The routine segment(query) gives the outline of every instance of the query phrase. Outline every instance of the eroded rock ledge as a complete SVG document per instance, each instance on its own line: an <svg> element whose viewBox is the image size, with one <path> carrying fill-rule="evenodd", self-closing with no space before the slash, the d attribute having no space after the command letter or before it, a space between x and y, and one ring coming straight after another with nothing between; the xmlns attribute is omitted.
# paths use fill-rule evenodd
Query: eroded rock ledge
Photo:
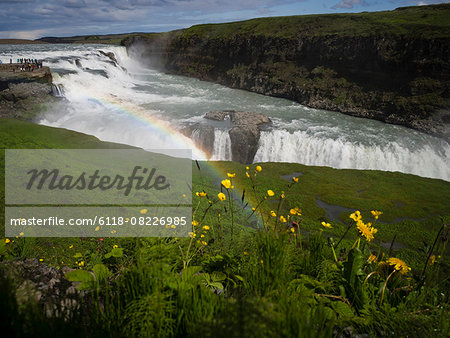
<svg viewBox="0 0 450 338"><path fill-rule="evenodd" d="M232 160L238 162L246 164L252 163L257 150L260 136L260 130L263 125L271 123L271 120L265 114L253 112L249 112L229 110L223 111L212 111L205 114L204 118L208 120L221 121L230 120L230 128L228 132L231 140L231 146ZM210 156L213 156L215 136L214 129L216 128L212 125L198 123L182 129L184 134L192 138L201 149Z"/></svg>
<svg viewBox="0 0 450 338"><path fill-rule="evenodd" d="M50 103L55 102L56 98L52 95L52 76L49 67L43 67L40 69L36 69L32 72L21 72L16 64L0 65L0 117L18 118L24 120L32 120L41 109L43 105Z"/></svg>

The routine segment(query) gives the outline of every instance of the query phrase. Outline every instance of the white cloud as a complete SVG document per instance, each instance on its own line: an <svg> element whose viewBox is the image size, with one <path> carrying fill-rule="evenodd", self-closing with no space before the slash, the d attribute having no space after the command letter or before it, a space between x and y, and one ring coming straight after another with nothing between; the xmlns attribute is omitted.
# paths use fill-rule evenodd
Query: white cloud
<svg viewBox="0 0 450 338"><path fill-rule="evenodd" d="M330 8L335 9L353 9L354 7L354 5L367 5L367 3L363 0L341 0L341 1Z"/></svg>
<svg viewBox="0 0 450 338"><path fill-rule="evenodd" d="M40 37L47 32L44 30L28 30L26 31L10 31L2 32L2 38L22 39L26 39L33 40Z"/></svg>

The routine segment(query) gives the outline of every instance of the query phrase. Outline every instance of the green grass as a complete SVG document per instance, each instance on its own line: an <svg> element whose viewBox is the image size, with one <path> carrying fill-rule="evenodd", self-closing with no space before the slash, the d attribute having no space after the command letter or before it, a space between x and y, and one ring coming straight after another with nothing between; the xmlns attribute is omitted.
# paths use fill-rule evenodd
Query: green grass
<svg viewBox="0 0 450 338"><path fill-rule="evenodd" d="M450 6L447 4L437 5L399 8L392 11L338 14L310 15L262 18L230 23L197 25L179 33L186 37L197 35L202 38L224 38L231 39L237 35L251 35L274 36L284 38L294 38L300 36L307 36L311 37L329 35L341 37L390 34L401 35L409 35L426 38L448 37L450 32Z"/></svg>
<svg viewBox="0 0 450 338"><path fill-rule="evenodd" d="M450 182L400 173L369 170L355 170L308 166L292 163L264 163L262 172L258 174L258 182L257 191L261 194L266 194L267 189L272 189L276 194L271 204L263 205L266 212L276 208L279 194L287 189L288 182L280 176L299 172L303 174L300 178L300 184L295 185L286 196L286 202L281 212L287 214L290 208L299 207L302 211L304 230L315 230L321 221L331 222L336 226L327 232L334 236L340 236L345 230L349 212L340 214L340 223L326 218L326 211L315 203L317 198L328 204L341 206L354 210L360 210L368 221L370 217L370 211L375 209L384 211L377 224L380 230L376 240L380 243L389 242L396 233L398 242L409 249L423 246L423 241L430 242L441 223L440 217L450 216ZM48 127L11 119L2 119L0 126L0 149L43 149L50 148L95 149L132 148L124 145L100 141L95 137L63 129ZM235 181L241 192L246 189L246 199L254 204L249 180L245 176L245 165L233 162L216 162L213 169L204 162L199 162L201 172L193 162L193 192L205 190L211 197L216 197L219 181L218 172L225 178L228 171L236 173ZM3 192L4 176L2 171L0 178ZM0 165L4 166L4 157L2 153ZM394 219L406 219L392 224Z"/></svg>
<svg viewBox="0 0 450 338"><path fill-rule="evenodd" d="M0 315L6 319L4 332L18 336L63 335L67 336L192 337L235 337L238 331L242 337L328 337L345 333L350 328L354 334L416 336L444 336L448 334L448 253L446 249L448 225L432 253L439 258L422 274L431 245L441 225L450 221L449 198L449 183L410 175L377 171L341 170L284 163L263 163L261 172L256 175L255 198L244 165L231 162L216 162L213 167L203 162L193 162L193 197L194 215L200 224L194 228L197 238L21 238L9 243L0 242L0 260L8 267L8 259L36 258L53 267L72 267L92 280L94 271L105 270L110 277L82 284L89 290L79 300L80 308L62 316L56 311L40 311L40 305L32 302L18 305L14 290L23 282L17 276L11 280L6 269L0 268ZM0 120L0 148L124 148L119 144L101 142L94 137L62 129L51 128L14 120ZM384 212L375 226L379 230L373 242L357 241L357 231L345 212L341 221L331 222L334 228L322 231L321 221L327 221L324 210L314 204L317 197L327 203L361 210L367 223L369 210L378 209ZM262 211L277 210L278 215L287 215L289 208L297 206L302 209L300 232L295 235L278 224L278 230L272 231L273 217L265 231L250 226L254 218L249 210L256 200L266 195L269 188L276 193L261 204ZM244 203L250 201L248 207L239 202L217 201L221 181L227 173L236 173L233 182L238 200L245 188ZM413 269L405 277L391 267L367 262L370 253L376 254L381 261L393 256L404 260ZM394 235L405 247L390 253L379 244L391 241ZM428 218L420 222L406 221L390 224L381 223L397 217ZM279 176L300 172L299 182L288 188L289 182ZM347 224L352 224L351 229L337 248L336 243L345 231ZM278 209L279 197L285 191L284 207ZM4 180L2 168L0 191L3 199ZM208 194L206 198L196 196L196 191L204 191ZM2 202L1 222L4 223L4 199ZM334 237L334 246L330 246L329 236ZM111 257L114 244L120 246ZM255 164L248 171L253 175ZM429 245L423 248L422 239ZM4 154L0 163L4 166ZM205 241L205 246L196 239ZM384 289L387 295L381 298Z"/></svg>

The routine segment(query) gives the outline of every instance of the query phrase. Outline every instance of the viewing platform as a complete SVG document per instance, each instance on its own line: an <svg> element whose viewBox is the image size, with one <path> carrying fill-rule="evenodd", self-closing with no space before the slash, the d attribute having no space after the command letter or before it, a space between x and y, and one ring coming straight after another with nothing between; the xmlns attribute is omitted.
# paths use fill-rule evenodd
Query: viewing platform
<svg viewBox="0 0 450 338"><path fill-rule="evenodd" d="M52 76L49 67L44 66L40 68L35 67L32 71L22 71L21 69L26 64L16 63L0 64L0 88L2 83L9 82L35 81L48 83L52 83Z"/></svg>

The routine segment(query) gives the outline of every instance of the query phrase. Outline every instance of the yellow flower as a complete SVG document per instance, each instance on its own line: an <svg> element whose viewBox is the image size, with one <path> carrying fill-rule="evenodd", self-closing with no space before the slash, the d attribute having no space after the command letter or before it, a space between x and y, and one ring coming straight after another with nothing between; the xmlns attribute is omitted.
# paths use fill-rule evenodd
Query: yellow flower
<svg viewBox="0 0 450 338"><path fill-rule="evenodd" d="M299 181L298 177L292 177L292 180L296 183L298 183L298 179Z"/></svg>
<svg viewBox="0 0 450 338"><path fill-rule="evenodd" d="M285 194L283 193L280 195L281 199L284 199L285 198Z"/></svg>
<svg viewBox="0 0 450 338"><path fill-rule="evenodd" d="M69 249L72 249L73 248L73 244L72 243L69 247Z"/></svg>
<svg viewBox="0 0 450 338"><path fill-rule="evenodd" d="M428 261L428 265L430 265L430 266L434 264L436 259L436 257L437 256L434 255L430 256L430 257Z"/></svg>
<svg viewBox="0 0 450 338"><path fill-rule="evenodd" d="M265 262L261 259L260 262L262 264Z"/></svg>
<svg viewBox="0 0 450 338"><path fill-rule="evenodd" d="M118 245L113 245L113 249L119 248L118 247Z"/></svg>
<svg viewBox="0 0 450 338"><path fill-rule="evenodd" d="M286 218L282 215L280 217L280 222L285 223L287 222Z"/></svg>
<svg viewBox="0 0 450 338"><path fill-rule="evenodd" d="M296 231L294 227L292 227L291 226L290 231L294 233Z"/></svg>
<svg viewBox="0 0 450 338"><path fill-rule="evenodd" d="M24 232L22 232L18 235L23 236L24 236Z"/></svg>
<svg viewBox="0 0 450 338"><path fill-rule="evenodd" d="M253 212L254 211L257 209L253 207L251 208Z"/></svg>
<svg viewBox="0 0 450 338"><path fill-rule="evenodd" d="M78 263L78 266L84 266L85 265L84 261L82 261Z"/></svg>
<svg viewBox="0 0 450 338"><path fill-rule="evenodd" d="M235 173L230 174L232 173L227 173L227 176L230 178L234 178L235 177Z"/></svg>
<svg viewBox="0 0 450 338"><path fill-rule="evenodd" d="M188 232L189 237L194 238L196 237L196 234L192 232Z"/></svg>
<svg viewBox="0 0 450 338"><path fill-rule="evenodd" d="M206 236L203 234L202 233L200 237L203 238Z"/></svg>
<svg viewBox="0 0 450 338"><path fill-rule="evenodd" d="M196 192L196 196L203 197L207 196L206 195L206 193L202 191L203 192Z"/></svg>
<svg viewBox="0 0 450 338"><path fill-rule="evenodd" d="M367 261L370 263L375 263L377 260L377 256L373 255L375 254L370 254L370 256L369 256Z"/></svg>
<svg viewBox="0 0 450 338"><path fill-rule="evenodd" d="M290 214L293 215L299 215L300 217L301 213L301 211L298 207L294 207L296 208L290 209Z"/></svg>
<svg viewBox="0 0 450 338"><path fill-rule="evenodd" d="M398 271L402 274L406 274L411 270L410 266L409 268L406 263L400 259L396 258L389 258L387 261L388 264L395 267L393 268Z"/></svg>
<svg viewBox="0 0 450 338"><path fill-rule="evenodd" d="M220 192L219 194L218 192L218 198L222 201L226 200L226 197L224 193Z"/></svg>
<svg viewBox="0 0 450 338"><path fill-rule="evenodd" d="M199 224L198 221L194 220L193 219L192 224L193 226L197 226Z"/></svg>
<svg viewBox="0 0 450 338"><path fill-rule="evenodd" d="M374 239L374 234L377 233L377 229L371 227L371 223L364 224L360 219L357 223L357 227L363 237L365 237L368 242L369 242Z"/></svg>
<svg viewBox="0 0 450 338"><path fill-rule="evenodd" d="M373 210L371 212L375 219L379 219L378 218L382 213L381 211Z"/></svg>
<svg viewBox="0 0 450 338"><path fill-rule="evenodd" d="M140 212L142 214L146 214L148 211L148 209L141 209Z"/></svg>
<svg viewBox="0 0 450 338"><path fill-rule="evenodd" d="M271 209L270 214L272 217L276 217L276 213L272 210Z"/></svg>
<svg viewBox="0 0 450 338"><path fill-rule="evenodd" d="M5 240L5 244L7 244L11 242L9 238L6 238Z"/></svg>
<svg viewBox="0 0 450 338"><path fill-rule="evenodd" d="M100 226L98 226L94 229L96 232L100 230Z"/></svg>
<svg viewBox="0 0 450 338"><path fill-rule="evenodd" d="M246 174L247 178L250 178L250 175L247 171Z"/></svg>
<svg viewBox="0 0 450 338"><path fill-rule="evenodd" d="M274 192L273 191L269 189L270 190L267 190L268 197L269 196L271 197L274 196Z"/></svg>
<svg viewBox="0 0 450 338"><path fill-rule="evenodd" d="M44 259L40 258L39 261L42 262L43 262Z"/></svg>
<svg viewBox="0 0 450 338"><path fill-rule="evenodd" d="M361 216L360 211L354 211L356 212L352 213L349 217L355 221L356 222L360 220L361 220Z"/></svg>
<svg viewBox="0 0 450 338"><path fill-rule="evenodd" d="M231 186L231 181L229 179L225 179L221 181L221 183L225 188L229 189Z"/></svg>
<svg viewBox="0 0 450 338"><path fill-rule="evenodd" d="M201 241L202 244L206 246L207 244L207 242L203 241Z"/></svg>
<svg viewBox="0 0 450 338"><path fill-rule="evenodd" d="M322 223L321 221L321 225L326 228L333 228L330 223L327 223L323 221Z"/></svg>
<svg viewBox="0 0 450 338"><path fill-rule="evenodd" d="M244 253L243 251L244 255L248 255L248 252L244 251Z"/></svg>
<svg viewBox="0 0 450 338"><path fill-rule="evenodd" d="M211 228L207 225L205 225L204 227L203 225L203 230L208 230Z"/></svg>
<svg viewBox="0 0 450 338"><path fill-rule="evenodd" d="M249 167L247 166L244 168L247 170L249 170Z"/></svg>
<svg viewBox="0 0 450 338"><path fill-rule="evenodd" d="M258 167L257 165L255 169L257 172L261 172L262 171L262 167L258 165Z"/></svg>

